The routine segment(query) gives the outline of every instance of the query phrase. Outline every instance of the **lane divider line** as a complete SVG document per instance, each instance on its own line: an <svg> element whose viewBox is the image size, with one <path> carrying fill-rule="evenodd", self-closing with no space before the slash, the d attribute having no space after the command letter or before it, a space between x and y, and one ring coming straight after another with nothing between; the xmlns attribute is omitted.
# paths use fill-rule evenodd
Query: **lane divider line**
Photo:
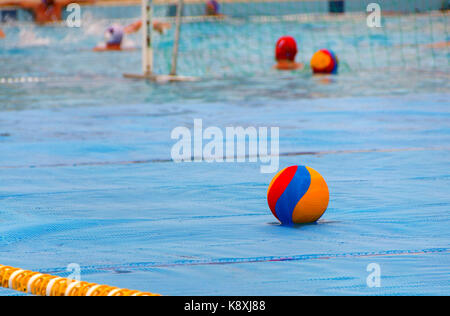
<svg viewBox="0 0 450 316"><path fill-rule="evenodd" d="M230 157L228 156L223 156L222 160L245 158L243 159L255 158L262 158L273 157L312 156L331 155L350 154L379 153L413 152L416 151L446 151L450 150L450 147L411 147L407 148L385 148L342 150L307 151L290 152L286 152L275 155L267 155L255 156L251 155ZM156 158L152 159L148 159L124 161L102 161L61 163L34 165L18 165L0 166L0 169L11 169L34 168L50 168L73 167L105 166L116 165L150 164L153 163L171 163L175 161L170 158ZM207 161L208 157L199 158L192 156L190 161L198 160Z"/></svg>

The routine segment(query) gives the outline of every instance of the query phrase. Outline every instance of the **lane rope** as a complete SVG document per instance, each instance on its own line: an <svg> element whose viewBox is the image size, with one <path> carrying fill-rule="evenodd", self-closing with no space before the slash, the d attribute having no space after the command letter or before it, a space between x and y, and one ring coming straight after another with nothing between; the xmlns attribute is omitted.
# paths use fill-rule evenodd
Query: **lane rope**
<svg viewBox="0 0 450 316"><path fill-rule="evenodd" d="M79 79L78 77L70 76L54 76L40 77L36 76L32 77L25 77L21 76L23 77L0 77L0 85L19 84L39 83L48 82L58 82L73 81Z"/></svg>
<svg viewBox="0 0 450 316"><path fill-rule="evenodd" d="M0 84L8 84L27 83L35 83L48 81L51 79L47 77L1 77L0 80Z"/></svg>
<svg viewBox="0 0 450 316"><path fill-rule="evenodd" d="M41 83L45 83L54 82L58 83L63 82L73 82L80 81L88 79L96 80L101 79L111 79L111 77L104 77L98 76L87 75L83 76L46 76L40 77L36 76L32 77L0 77L0 85L22 84Z"/></svg>
<svg viewBox="0 0 450 316"><path fill-rule="evenodd" d="M25 270L8 266L0 265L0 287L7 288L29 294L43 296L159 296L159 294L126 289L81 281L78 281L67 278Z"/></svg>

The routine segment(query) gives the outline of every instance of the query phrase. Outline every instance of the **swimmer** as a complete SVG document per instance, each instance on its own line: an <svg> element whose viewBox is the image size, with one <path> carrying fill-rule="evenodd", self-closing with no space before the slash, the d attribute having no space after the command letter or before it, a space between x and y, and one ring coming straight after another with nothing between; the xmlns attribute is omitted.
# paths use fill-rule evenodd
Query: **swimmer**
<svg viewBox="0 0 450 316"><path fill-rule="evenodd" d="M2 39L6 37L4 32L0 29L0 39Z"/></svg>
<svg viewBox="0 0 450 316"><path fill-rule="evenodd" d="M220 9L220 5L219 4L216 0L208 0L205 6L205 14L208 16L223 17L223 14L219 13Z"/></svg>
<svg viewBox="0 0 450 316"><path fill-rule="evenodd" d="M44 24L62 21L62 12L66 6L72 3L76 3L87 2L91 3L96 0L7 0L3 2L2 1L2 5L8 5L17 6L32 13L34 20L37 24Z"/></svg>
<svg viewBox="0 0 450 316"><path fill-rule="evenodd" d="M426 47L431 48L441 49L442 48L446 48L450 46L450 42L448 41L446 42L438 42L430 44L427 44Z"/></svg>
<svg viewBox="0 0 450 316"><path fill-rule="evenodd" d="M167 22L154 21L153 24L153 29L161 34L162 34L167 30L171 28L171 24ZM127 26L124 30L126 34L134 33L138 31L139 31L142 26L142 21L138 21L133 23Z"/></svg>
<svg viewBox="0 0 450 316"><path fill-rule="evenodd" d="M297 70L303 68L303 64L295 62L295 58L297 53L297 46L296 42L294 38L289 36L283 36L276 42L275 57L277 64L273 67L278 70Z"/></svg>
<svg viewBox="0 0 450 316"><path fill-rule="evenodd" d="M138 21L124 27L118 24L114 24L109 27L105 32L105 42L101 44L94 48L94 51L98 52L109 51L114 51L131 50L135 48L127 48L123 47L123 41L124 35L134 33L138 31L142 26L142 21ZM153 29L161 33L170 28L172 24L168 23L155 21L153 24Z"/></svg>

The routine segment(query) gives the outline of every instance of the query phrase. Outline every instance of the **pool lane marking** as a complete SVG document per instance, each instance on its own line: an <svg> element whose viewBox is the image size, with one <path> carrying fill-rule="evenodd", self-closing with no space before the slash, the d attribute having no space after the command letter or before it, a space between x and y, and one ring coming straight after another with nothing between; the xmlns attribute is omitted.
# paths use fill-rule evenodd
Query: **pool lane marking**
<svg viewBox="0 0 450 316"><path fill-rule="evenodd" d="M335 254L312 254L288 256L267 256L244 258L224 258L205 260L188 260L176 261L171 263L145 262L111 265L94 265L80 267L85 274L113 272L120 273L128 273L134 271L147 271L156 268L165 268L185 266L198 266L221 265L253 263L283 262L292 261L327 260L335 259L356 258L390 257L397 256L405 256L435 254L450 253L450 248L431 248L420 250L391 250L375 252L359 252ZM40 270L41 273L58 273L62 274L66 273L66 268L50 268L48 269Z"/></svg>
<svg viewBox="0 0 450 316"><path fill-rule="evenodd" d="M314 151L304 151L280 153L278 157L305 156L314 156L338 154L370 153L383 153L400 152L423 151L433 151L450 150L450 147L413 147L409 148L395 148L367 149L345 150ZM167 163L174 162L171 158L161 159L156 158L154 159L132 160L128 161L109 161L89 162L67 163L44 164L38 165L28 165L6 166L0 166L0 169L10 169L33 168L48 168L71 167L98 166L121 165L146 164L157 163ZM239 156L231 157L224 156L223 159L236 159L243 158L247 159L252 158L269 157L273 157L276 155L253 156L247 155L243 157ZM208 159L204 158L197 160L205 161ZM191 157L191 161L194 161L195 157Z"/></svg>
<svg viewBox="0 0 450 316"><path fill-rule="evenodd" d="M80 79L79 77L73 76L65 76L59 77L55 76L53 77L0 77L0 85L17 84L37 83L50 82L60 82L73 80Z"/></svg>

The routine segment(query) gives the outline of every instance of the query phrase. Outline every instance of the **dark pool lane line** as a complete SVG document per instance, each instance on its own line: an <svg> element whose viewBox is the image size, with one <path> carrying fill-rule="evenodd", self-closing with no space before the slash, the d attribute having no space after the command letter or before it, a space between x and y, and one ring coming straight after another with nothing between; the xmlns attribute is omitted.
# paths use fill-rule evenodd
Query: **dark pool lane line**
<svg viewBox="0 0 450 316"><path fill-rule="evenodd" d="M450 253L450 248L427 248L429 249L399 250L390 250L370 252L356 252L328 254L309 254L286 256L267 256L244 258L222 258L206 260L180 260L166 263L156 262L140 262L124 264L110 265L94 265L81 267L84 274L104 273L130 273L136 271L148 271L155 268L165 268L185 266L225 265L232 264L255 263L281 262L292 261L326 260L352 258L364 258L383 257L404 256L421 255ZM55 268L41 269L39 273L56 274L63 276L67 273L66 267L62 268Z"/></svg>

